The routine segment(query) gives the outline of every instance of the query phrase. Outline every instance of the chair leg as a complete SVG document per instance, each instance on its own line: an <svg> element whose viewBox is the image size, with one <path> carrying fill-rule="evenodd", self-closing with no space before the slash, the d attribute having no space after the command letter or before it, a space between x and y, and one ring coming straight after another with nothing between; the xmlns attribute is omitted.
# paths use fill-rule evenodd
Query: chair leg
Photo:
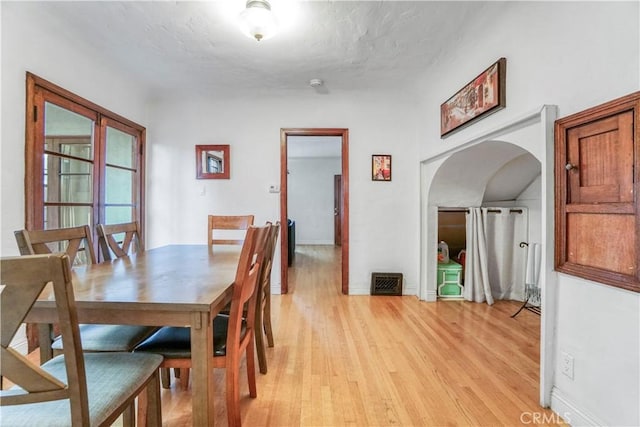
<svg viewBox="0 0 640 427"><path fill-rule="evenodd" d="M123 418L123 424L122 422L123 427L135 427L135 406L133 402L132 404L128 405L126 409L124 410L122 414Z"/></svg>
<svg viewBox="0 0 640 427"><path fill-rule="evenodd" d="M144 391L137 396L137 418L139 427L145 427L147 424L147 417L149 404L148 399L148 393Z"/></svg>
<svg viewBox="0 0 640 427"><path fill-rule="evenodd" d="M160 368L161 374L161 379L162 387L169 390L171 381L170 376L170 368Z"/></svg>
<svg viewBox="0 0 640 427"><path fill-rule="evenodd" d="M274 347L274 341L272 328L271 315L271 289L267 289L267 293L265 298L263 320L265 333L266 333L268 345L270 348ZM262 331L262 327L260 330Z"/></svg>
<svg viewBox="0 0 640 427"><path fill-rule="evenodd" d="M137 415L138 420L137 427L143 427L147 426L152 427L158 427L162 426L161 404L159 375L156 372L152 377L144 391L139 394L137 400L138 402Z"/></svg>
<svg viewBox="0 0 640 427"><path fill-rule="evenodd" d="M188 368L180 368L175 370L181 373L179 373L179 378L180 384L183 390L187 390L189 386L190 373L190 369Z"/></svg>
<svg viewBox="0 0 640 427"><path fill-rule="evenodd" d="M266 352L265 343L262 325L263 323L262 310L258 309L255 318L254 329L255 343L258 357L258 361L259 369L261 374L267 374L267 367Z"/></svg>
<svg viewBox="0 0 640 427"><path fill-rule="evenodd" d="M234 368L228 358L226 369L225 367L226 387L226 396L228 427L241 427L240 403L239 402L240 398L239 391L239 381L237 359L235 369Z"/></svg>
<svg viewBox="0 0 640 427"><path fill-rule="evenodd" d="M255 364L255 360L254 341L251 339L247 346L246 353L246 366L248 379L249 391L250 397L254 398L257 397L256 379Z"/></svg>
<svg viewBox="0 0 640 427"><path fill-rule="evenodd" d="M146 425L152 427L161 427L162 425L161 396L160 398L160 384L158 372L156 372L152 377L147 386L145 391L140 395L145 395L148 403L146 415L147 416ZM138 425L143 426L143 423Z"/></svg>

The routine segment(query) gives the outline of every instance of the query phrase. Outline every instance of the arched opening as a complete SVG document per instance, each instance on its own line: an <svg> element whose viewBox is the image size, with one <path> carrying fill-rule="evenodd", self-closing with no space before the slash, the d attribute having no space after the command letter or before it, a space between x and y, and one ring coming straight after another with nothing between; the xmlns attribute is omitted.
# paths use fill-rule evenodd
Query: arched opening
<svg viewBox="0 0 640 427"><path fill-rule="evenodd" d="M442 207L455 208L465 208L492 205L513 206L515 201L524 202L523 196L532 198L526 201L530 207L531 217L527 232L532 239L538 239L544 251L541 262L539 286L542 290L542 307L540 345L540 401L542 406L550 406L553 367L552 367L555 290L547 288L555 278L553 270L553 122L556 117L556 108L545 105L542 109L456 145L446 152L425 160L421 163L421 265L419 298L428 301L437 301L437 289L438 208Z"/></svg>

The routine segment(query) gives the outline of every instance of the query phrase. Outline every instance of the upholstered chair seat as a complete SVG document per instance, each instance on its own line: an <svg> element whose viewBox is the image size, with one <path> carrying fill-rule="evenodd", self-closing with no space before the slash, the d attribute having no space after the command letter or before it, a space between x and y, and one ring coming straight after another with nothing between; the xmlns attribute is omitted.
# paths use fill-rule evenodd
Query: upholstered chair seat
<svg viewBox="0 0 640 427"><path fill-rule="evenodd" d="M115 325L93 324L80 324L80 331L82 340L83 350L87 352L128 352L152 334L157 328L145 326L133 325ZM62 352L63 344L60 336L52 344L52 349L57 353Z"/></svg>
<svg viewBox="0 0 640 427"><path fill-rule="evenodd" d="M142 387L150 376L154 375L163 359L161 355L151 354L114 353L95 353L85 354L84 358L91 425L102 425L115 408L126 406L131 394ZM47 427L72 426L70 404L68 399L9 406L2 406L1 415L2 425L11 426L30 426ZM43 369L61 381L68 383L63 355L54 358L42 365ZM21 388L16 386L2 393L3 397L12 394L25 393Z"/></svg>
<svg viewBox="0 0 640 427"><path fill-rule="evenodd" d="M191 358L191 352L190 329L183 327L164 327L136 347L134 352L148 352L160 354L166 359L177 358ZM213 340L214 350L214 357L226 356L227 335L229 319L229 315L217 315L213 323L214 336ZM241 338L246 334L246 321L242 321Z"/></svg>

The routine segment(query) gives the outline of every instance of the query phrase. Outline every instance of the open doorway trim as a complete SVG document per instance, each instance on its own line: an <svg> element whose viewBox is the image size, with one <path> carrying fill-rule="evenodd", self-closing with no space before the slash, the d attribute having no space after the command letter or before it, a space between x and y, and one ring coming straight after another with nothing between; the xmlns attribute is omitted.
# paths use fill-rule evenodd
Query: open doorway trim
<svg viewBox="0 0 640 427"><path fill-rule="evenodd" d="M557 117L557 105L543 105L542 107L466 140L446 151L421 161L420 169L421 219L420 278L419 299L435 301L436 295L434 290L436 277L437 223L438 206L432 206L429 199L431 173L436 165L453 154L477 144L492 141L502 141L504 136L516 131L533 126L542 147L537 157L541 164L541 214L542 246L546 248L541 264L540 280L543 311L541 317L540 352L540 404L544 407L550 407L554 380L555 328L557 321L556 307L557 301L557 274L554 269L553 249L554 241L554 122Z"/></svg>
<svg viewBox="0 0 640 427"><path fill-rule="evenodd" d="M348 153L349 133L348 129L342 128L281 128L280 134L281 146L280 210L281 234L281 294L288 294L288 230L287 226L288 214L288 208L287 204L288 196L287 186L288 182L288 156L287 137L292 136L340 136L342 141L341 153L342 189L342 208L341 223L342 235L341 266L341 286L343 295L349 294L349 285L348 281L349 273L349 162Z"/></svg>

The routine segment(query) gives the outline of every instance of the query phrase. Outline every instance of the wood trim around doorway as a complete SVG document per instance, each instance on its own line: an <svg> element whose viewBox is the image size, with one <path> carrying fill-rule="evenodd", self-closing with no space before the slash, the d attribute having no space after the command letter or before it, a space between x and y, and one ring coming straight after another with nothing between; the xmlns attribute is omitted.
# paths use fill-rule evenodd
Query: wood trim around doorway
<svg viewBox="0 0 640 427"><path fill-rule="evenodd" d="M280 217L281 227L281 294L288 294L288 230L287 226L288 214L287 202L288 198L287 185L288 157L287 140L288 136L340 136L342 140L341 160L342 164L342 215L341 219L342 237L341 266L342 294L349 295L349 284L348 280L349 274L349 160L348 156L349 130L344 128L280 128L281 146Z"/></svg>

